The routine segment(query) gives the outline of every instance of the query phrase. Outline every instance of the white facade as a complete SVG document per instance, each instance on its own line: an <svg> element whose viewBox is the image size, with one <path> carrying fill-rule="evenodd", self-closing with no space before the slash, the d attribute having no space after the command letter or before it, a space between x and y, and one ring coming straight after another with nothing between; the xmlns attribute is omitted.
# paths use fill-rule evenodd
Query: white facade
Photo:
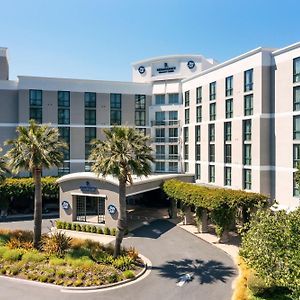
<svg viewBox="0 0 300 300"><path fill-rule="evenodd" d="M122 95L122 106L119 111L121 123L139 128L151 135L156 161L152 171L159 173L194 173L198 183L264 193L287 207L293 208L299 205L299 196L293 178L300 155L300 42L282 49L257 48L220 64L201 55L178 55L158 57L137 62L132 65L132 82L107 81L19 76L17 81L8 81L7 48L0 48L0 105L5 108L0 113L0 140L2 145L4 140L13 136L16 126L20 124L27 124L30 117L28 99L31 90L43 91L43 122L50 123L54 126L70 128L70 157L67 161L70 173L80 171L86 166L85 147L86 128L95 128L96 137L103 137L102 129L112 126L111 99L112 95ZM70 100L70 120L65 126L60 123L57 114L58 108L57 97L58 91L68 91ZM86 93L94 93L96 98L95 111L95 124L90 125L86 123L84 98ZM143 96L145 103L142 110L136 106L137 96ZM143 116L144 120L137 120L137 116Z"/></svg>

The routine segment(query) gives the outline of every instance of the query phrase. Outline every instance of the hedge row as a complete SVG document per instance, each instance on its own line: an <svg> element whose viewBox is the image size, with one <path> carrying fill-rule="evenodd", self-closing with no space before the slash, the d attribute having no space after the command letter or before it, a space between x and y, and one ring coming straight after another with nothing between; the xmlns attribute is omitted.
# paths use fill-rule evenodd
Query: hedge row
<svg viewBox="0 0 300 300"><path fill-rule="evenodd" d="M10 199L11 197L18 198L32 198L34 195L34 190L35 188L33 178L7 178L0 186L0 194L2 199ZM44 197L53 198L58 198L59 190L58 184L56 182L57 178L53 177L43 177L41 181L42 183L42 192Z"/></svg>
<svg viewBox="0 0 300 300"><path fill-rule="evenodd" d="M163 185L163 189L167 196L176 200L180 200L184 204L207 209L211 211L219 208L225 206L229 208L234 209L238 207L245 207L249 208L264 205L267 203L268 197L264 195L256 193L247 192L239 190L235 190L219 188L215 188L205 187L172 179L167 181Z"/></svg>
<svg viewBox="0 0 300 300"><path fill-rule="evenodd" d="M62 229L78 231L85 232L96 233L100 234L111 235L116 236L117 230L116 228L112 228L104 227L105 228L95 226L93 225L83 224L73 223L62 221L56 221L56 228L58 229ZM129 234L128 233L128 230L125 230L125 235Z"/></svg>

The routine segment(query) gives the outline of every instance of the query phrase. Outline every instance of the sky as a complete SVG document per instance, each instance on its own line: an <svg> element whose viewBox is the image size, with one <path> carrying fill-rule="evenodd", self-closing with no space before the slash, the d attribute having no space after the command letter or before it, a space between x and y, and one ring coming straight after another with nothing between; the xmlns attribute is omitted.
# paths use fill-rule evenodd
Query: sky
<svg viewBox="0 0 300 300"><path fill-rule="evenodd" d="M258 47L280 48L300 41L299 13L300 5L299 0L272 1L266 0L100 0L0 0L0 47L7 47L10 67L10 79L15 80L20 75L127 81L131 81L131 63L151 57L174 54L200 54L221 62Z"/></svg>

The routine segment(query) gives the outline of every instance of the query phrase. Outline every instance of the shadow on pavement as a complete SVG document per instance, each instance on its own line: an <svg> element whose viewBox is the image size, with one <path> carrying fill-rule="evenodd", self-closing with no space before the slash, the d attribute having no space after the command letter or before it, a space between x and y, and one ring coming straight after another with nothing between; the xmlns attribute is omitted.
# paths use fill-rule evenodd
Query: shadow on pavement
<svg viewBox="0 0 300 300"><path fill-rule="evenodd" d="M165 220L156 220L147 225L145 225L136 229L131 232L134 237L143 237L153 239L157 239L163 234L170 230L174 227L177 226L172 223Z"/></svg>
<svg viewBox="0 0 300 300"><path fill-rule="evenodd" d="M178 281L178 279L186 274L192 274L192 280L197 280L201 284L211 284L220 281L225 283L228 279L236 275L235 269L231 267L225 265L221 262L214 260L205 261L199 259L193 260L189 259L177 260L168 261L164 264L160 266L152 266L153 270L159 270L159 275L166 278L175 279Z"/></svg>

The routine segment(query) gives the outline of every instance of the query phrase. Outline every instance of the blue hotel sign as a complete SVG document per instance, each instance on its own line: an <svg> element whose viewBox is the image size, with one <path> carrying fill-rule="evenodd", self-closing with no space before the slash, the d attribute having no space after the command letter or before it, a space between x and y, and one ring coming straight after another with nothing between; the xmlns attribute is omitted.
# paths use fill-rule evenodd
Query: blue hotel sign
<svg viewBox="0 0 300 300"><path fill-rule="evenodd" d="M85 185L81 185L80 188L80 190L84 193L95 193L97 191L97 187L91 185L89 181L86 181Z"/></svg>

